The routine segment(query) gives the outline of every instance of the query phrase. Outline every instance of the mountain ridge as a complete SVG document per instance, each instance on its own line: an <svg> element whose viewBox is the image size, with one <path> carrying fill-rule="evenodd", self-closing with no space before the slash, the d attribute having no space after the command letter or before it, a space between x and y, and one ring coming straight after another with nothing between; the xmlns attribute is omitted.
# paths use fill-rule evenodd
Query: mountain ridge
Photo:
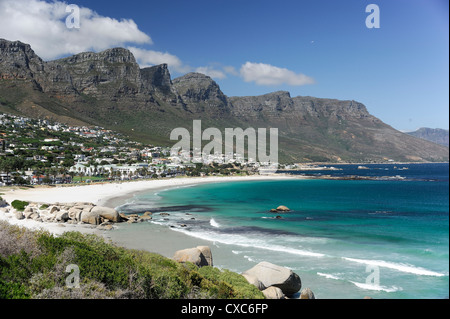
<svg viewBox="0 0 450 319"><path fill-rule="evenodd" d="M407 134L430 141L434 143L449 147L449 130L437 128L432 128L422 127L415 131L411 132L407 132Z"/></svg>
<svg viewBox="0 0 450 319"><path fill-rule="evenodd" d="M401 133L370 114L364 104L351 100L345 101L302 96L292 97L288 91L278 91L258 96L228 97L221 90L219 85L210 77L200 73L189 73L172 80L167 64L163 64L141 69L130 51L122 48L111 48L98 53L85 52L61 59L46 62L36 55L29 44L0 39L0 110L33 117L44 117L69 123L99 125L125 133L141 141L159 144L174 145L169 139L171 130L177 127L192 129L192 120L202 120L202 126L223 129L227 127L277 127L279 131L280 159L285 162L322 161L366 162L393 159L397 161L448 161L448 148Z"/></svg>

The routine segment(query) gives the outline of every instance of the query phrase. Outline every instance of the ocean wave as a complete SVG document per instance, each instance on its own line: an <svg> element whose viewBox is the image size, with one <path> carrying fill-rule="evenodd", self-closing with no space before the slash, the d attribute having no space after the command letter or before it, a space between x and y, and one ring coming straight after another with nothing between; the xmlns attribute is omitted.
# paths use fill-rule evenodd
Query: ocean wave
<svg viewBox="0 0 450 319"><path fill-rule="evenodd" d="M340 280L342 279L334 275L330 274L323 273L319 272L317 272L317 275L324 277L328 279Z"/></svg>
<svg viewBox="0 0 450 319"><path fill-rule="evenodd" d="M175 231L181 232L192 237L210 241L216 241L225 244L232 245L236 245L242 247L248 247L279 252L283 252L295 255L314 257L324 257L324 254L310 251L287 247L280 245L272 244L268 243L266 239L249 238L249 237L236 234L219 233L210 231L191 231L187 229L183 228L176 228L170 228Z"/></svg>
<svg viewBox="0 0 450 319"><path fill-rule="evenodd" d="M355 282L353 281L349 281L359 288L367 290L381 291L388 292L392 292L401 291L404 290L400 287L393 286L391 287L387 287L378 285L363 283Z"/></svg>
<svg viewBox="0 0 450 319"><path fill-rule="evenodd" d="M212 227L219 228L220 226L220 224L216 222L212 217L210 220L210 224Z"/></svg>
<svg viewBox="0 0 450 319"><path fill-rule="evenodd" d="M348 281L353 284L359 288L367 290L381 291L388 292L394 292L404 290L400 287L392 286L393 287L388 287L379 285L364 283L357 282L353 281ZM317 272L317 275L324 277L328 279L339 280L346 280L344 279L332 274Z"/></svg>
<svg viewBox="0 0 450 319"><path fill-rule="evenodd" d="M251 262L255 262L255 260L250 257L246 255L243 257L247 259L247 260Z"/></svg>
<svg viewBox="0 0 450 319"><path fill-rule="evenodd" d="M352 258L342 257L345 260L364 264L374 266L382 267L391 269L407 273L411 273L416 275L433 276L439 277L446 276L446 274L440 273L415 266L407 264L389 262L381 260L368 260Z"/></svg>

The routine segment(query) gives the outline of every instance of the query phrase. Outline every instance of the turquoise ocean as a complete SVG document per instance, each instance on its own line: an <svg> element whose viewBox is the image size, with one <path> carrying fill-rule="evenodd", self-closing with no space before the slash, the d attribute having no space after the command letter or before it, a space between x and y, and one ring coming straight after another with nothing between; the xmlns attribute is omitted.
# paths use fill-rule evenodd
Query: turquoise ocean
<svg viewBox="0 0 450 319"><path fill-rule="evenodd" d="M138 194L117 209L123 212L134 213L153 212L153 219L146 225L135 226L140 233L148 226L148 231L154 231L155 227L162 227L210 242L214 253L215 248L229 251L228 257L214 260L215 266L241 272L264 260L290 268L300 276L304 287L310 287L318 298L361 298L367 296L392 299L417 298L422 299L449 298L449 164L373 164L364 166L369 169L358 169L357 165L333 165L343 170L299 172L290 172L294 175L372 176L370 180L301 179L229 182L214 183ZM282 214L269 212L280 205L288 206L292 211ZM133 227L128 227L127 232L133 232ZM169 216L159 215L165 211Z"/></svg>

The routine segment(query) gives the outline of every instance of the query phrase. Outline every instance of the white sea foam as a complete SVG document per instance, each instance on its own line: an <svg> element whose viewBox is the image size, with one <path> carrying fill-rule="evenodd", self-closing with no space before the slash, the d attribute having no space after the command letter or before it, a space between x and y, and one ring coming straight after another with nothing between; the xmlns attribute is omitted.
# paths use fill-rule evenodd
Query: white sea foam
<svg viewBox="0 0 450 319"><path fill-rule="evenodd" d="M310 251L293 248L269 243L267 239L261 238L262 239L248 237L237 234L219 234L215 232L203 231L190 231L183 228L172 228L172 230L184 233L190 236L210 241L216 241L224 244L235 245L243 247L248 247L279 252L283 252L295 255L314 257L321 257L326 256L323 254Z"/></svg>
<svg viewBox="0 0 450 319"><path fill-rule="evenodd" d="M389 262L381 260L368 260L343 257L341 257L345 260L374 266L383 267L396 270L401 272L410 273L418 275L430 276L434 276L438 277L445 276L445 274L440 273L411 265L401 263L397 263Z"/></svg>
<svg viewBox="0 0 450 319"><path fill-rule="evenodd" d="M341 278L338 277L334 275L330 274L323 273L319 272L317 272L317 275L324 277L328 279L340 280Z"/></svg>
<svg viewBox="0 0 450 319"><path fill-rule="evenodd" d="M212 227L219 228L220 226L220 224L216 222L212 217L210 220L210 224Z"/></svg>
<svg viewBox="0 0 450 319"><path fill-rule="evenodd" d="M245 258L249 261L252 262L256 261L250 257L246 255L243 257Z"/></svg>
<svg viewBox="0 0 450 319"><path fill-rule="evenodd" d="M400 287L392 286L393 287L388 287L377 285L364 283L360 283L352 281L349 281L358 287L362 289L369 290L379 291L390 292L394 292L404 290Z"/></svg>

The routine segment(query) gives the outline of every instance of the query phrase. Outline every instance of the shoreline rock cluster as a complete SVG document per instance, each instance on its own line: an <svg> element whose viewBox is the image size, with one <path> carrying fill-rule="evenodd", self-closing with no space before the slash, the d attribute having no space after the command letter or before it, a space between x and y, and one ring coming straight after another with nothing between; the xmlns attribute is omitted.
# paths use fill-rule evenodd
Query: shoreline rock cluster
<svg viewBox="0 0 450 319"><path fill-rule="evenodd" d="M291 210L287 207L283 205L281 205L276 208L276 209L274 208L269 211L271 213L280 213L282 214L290 212ZM274 218L277 219L282 219L284 218L280 215L278 215Z"/></svg>
<svg viewBox="0 0 450 319"><path fill-rule="evenodd" d="M83 202L71 203L55 203L51 204L31 202L26 205L23 211L17 209L6 203L0 207L0 211L12 214L18 220L28 219L43 223L78 224L87 224L95 226L99 229L104 230L112 230L115 223L126 222L133 223L151 219L151 213L147 212L141 216L135 214L129 215L119 214L115 209L102 206L98 206L92 203Z"/></svg>
<svg viewBox="0 0 450 319"><path fill-rule="evenodd" d="M314 293L308 288L301 290L302 286L301 278L291 270L287 268L264 261L256 265L252 268L245 271L241 274L248 282L258 288L267 299L288 299L292 298L301 299L315 299ZM172 259L180 263L191 262L199 267L208 266L213 266L213 260L210 247L206 246L196 246L198 247L180 250L175 253Z"/></svg>

